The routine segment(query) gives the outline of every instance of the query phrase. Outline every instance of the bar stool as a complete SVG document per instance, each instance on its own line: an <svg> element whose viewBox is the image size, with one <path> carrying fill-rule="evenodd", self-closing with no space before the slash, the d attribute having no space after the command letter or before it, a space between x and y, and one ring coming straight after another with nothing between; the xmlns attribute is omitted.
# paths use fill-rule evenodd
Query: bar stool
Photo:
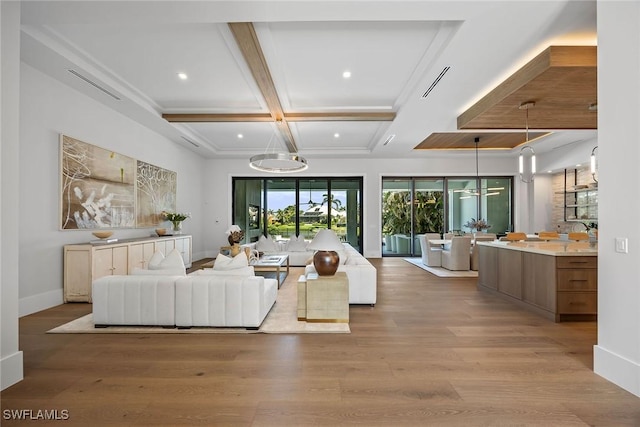
<svg viewBox="0 0 640 427"><path fill-rule="evenodd" d="M527 239L526 233L522 232L510 232L505 236L505 240L510 241L523 241Z"/></svg>
<svg viewBox="0 0 640 427"><path fill-rule="evenodd" d="M538 233L538 237L542 240L548 241L551 240L559 240L560 238L559 233L558 233L554 231L542 231Z"/></svg>
<svg viewBox="0 0 640 427"><path fill-rule="evenodd" d="M568 240L578 241L585 240L589 240L589 236L588 233L584 232L569 232L568 235Z"/></svg>

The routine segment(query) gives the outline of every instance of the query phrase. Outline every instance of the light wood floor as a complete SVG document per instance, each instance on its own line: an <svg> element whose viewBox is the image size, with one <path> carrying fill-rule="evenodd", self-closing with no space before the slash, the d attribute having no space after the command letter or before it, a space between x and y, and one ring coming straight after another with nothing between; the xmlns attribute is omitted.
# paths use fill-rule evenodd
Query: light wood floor
<svg viewBox="0 0 640 427"><path fill-rule="evenodd" d="M334 426L355 424L393 426L640 426L640 399L592 373L592 348L596 341L595 322L555 324L493 296L477 291L474 279L440 279L396 257L371 260L378 269L378 303L376 307L350 306L351 334L269 335L265 334L149 335L82 334L76 335L45 334L46 330L91 311L88 304L66 304L20 319L20 347L24 352L25 380L0 393L3 416L5 409L68 410L70 419L49 424L69 426L171 426L192 425L225 426ZM2 426L27 424L3 419ZM50 425L43 421L32 421L29 425ZM296 269L288 278L298 278Z"/></svg>

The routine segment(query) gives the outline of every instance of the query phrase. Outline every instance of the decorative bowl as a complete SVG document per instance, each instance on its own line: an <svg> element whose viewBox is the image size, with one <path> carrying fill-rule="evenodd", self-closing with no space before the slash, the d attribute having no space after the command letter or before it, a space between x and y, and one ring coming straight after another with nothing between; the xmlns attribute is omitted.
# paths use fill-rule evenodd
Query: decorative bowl
<svg viewBox="0 0 640 427"><path fill-rule="evenodd" d="M113 232L111 231L95 231L91 233L96 237L100 239L104 239L108 238L113 235Z"/></svg>
<svg viewBox="0 0 640 427"><path fill-rule="evenodd" d="M155 231L158 236L163 236L167 233L167 229L165 228L159 228L155 229Z"/></svg>

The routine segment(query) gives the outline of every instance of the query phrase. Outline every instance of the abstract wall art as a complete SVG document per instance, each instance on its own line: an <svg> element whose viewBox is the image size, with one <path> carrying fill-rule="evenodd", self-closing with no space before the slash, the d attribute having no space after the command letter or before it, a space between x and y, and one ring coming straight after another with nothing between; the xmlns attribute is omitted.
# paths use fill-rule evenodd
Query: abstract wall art
<svg viewBox="0 0 640 427"><path fill-rule="evenodd" d="M137 200L137 227L147 227L154 226L165 220L161 216L161 211L175 212L176 208L177 173L139 160L137 162L136 196Z"/></svg>
<svg viewBox="0 0 640 427"><path fill-rule="evenodd" d="M78 140L62 134L60 139L61 167L61 229L131 228L135 226L135 194L136 164L135 159Z"/></svg>

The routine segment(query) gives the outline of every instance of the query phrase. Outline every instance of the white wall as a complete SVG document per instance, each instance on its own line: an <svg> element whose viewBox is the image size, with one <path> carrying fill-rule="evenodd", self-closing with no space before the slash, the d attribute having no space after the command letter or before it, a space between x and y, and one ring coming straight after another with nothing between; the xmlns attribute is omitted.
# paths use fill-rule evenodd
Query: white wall
<svg viewBox="0 0 640 427"><path fill-rule="evenodd" d="M183 233L193 235L194 259L204 257L205 242L201 236L205 221L201 196L205 189L204 172L205 161L194 153L178 145L49 77L22 62L20 93L20 130L19 199L20 223L19 255L20 259L19 280L20 315L25 315L62 303L63 245L84 242L94 239L90 231L74 230L61 231L59 221L59 134L65 134L83 141L177 172L177 210L192 212L193 217L183 223ZM142 229L114 229L114 237L123 238L149 236L154 228Z"/></svg>
<svg viewBox="0 0 640 427"><path fill-rule="evenodd" d="M0 342L0 389L4 389L23 379L23 356L18 345L18 254L16 249L18 245L18 223L20 217L17 204L18 190L15 184L18 172L19 122L19 61L20 55L19 42L20 4L13 2L0 2L0 130L0 233L1 237L0 252L0 317L1 321Z"/></svg>
<svg viewBox="0 0 640 427"><path fill-rule="evenodd" d="M640 275L640 229L638 222L640 207L639 189L640 183L640 92L640 2L614 1L599 1L597 10L598 20L598 115L599 149L599 248L598 271L598 343L594 349L594 371L640 397ZM614 241L617 237L628 238L628 253L616 253Z"/></svg>
<svg viewBox="0 0 640 427"><path fill-rule="evenodd" d="M383 176L475 176L475 157L471 154L467 156L447 157L448 156L411 159L308 159L310 169L294 175L299 177L312 176L362 176L364 184L364 216L363 220L364 230L363 252L366 257L381 257L381 181ZM210 186L204 196L205 214L211 221L205 232L206 240L214 243L212 248L214 252L207 255L213 256L221 246L226 244L225 231L231 223L231 187L232 177L265 176L248 167L248 159L215 159L208 162L206 182L225 184ZM488 156L483 153L480 157L480 175L489 172L493 175L512 176L517 172L517 160L503 156ZM520 185L516 181L516 188Z"/></svg>

